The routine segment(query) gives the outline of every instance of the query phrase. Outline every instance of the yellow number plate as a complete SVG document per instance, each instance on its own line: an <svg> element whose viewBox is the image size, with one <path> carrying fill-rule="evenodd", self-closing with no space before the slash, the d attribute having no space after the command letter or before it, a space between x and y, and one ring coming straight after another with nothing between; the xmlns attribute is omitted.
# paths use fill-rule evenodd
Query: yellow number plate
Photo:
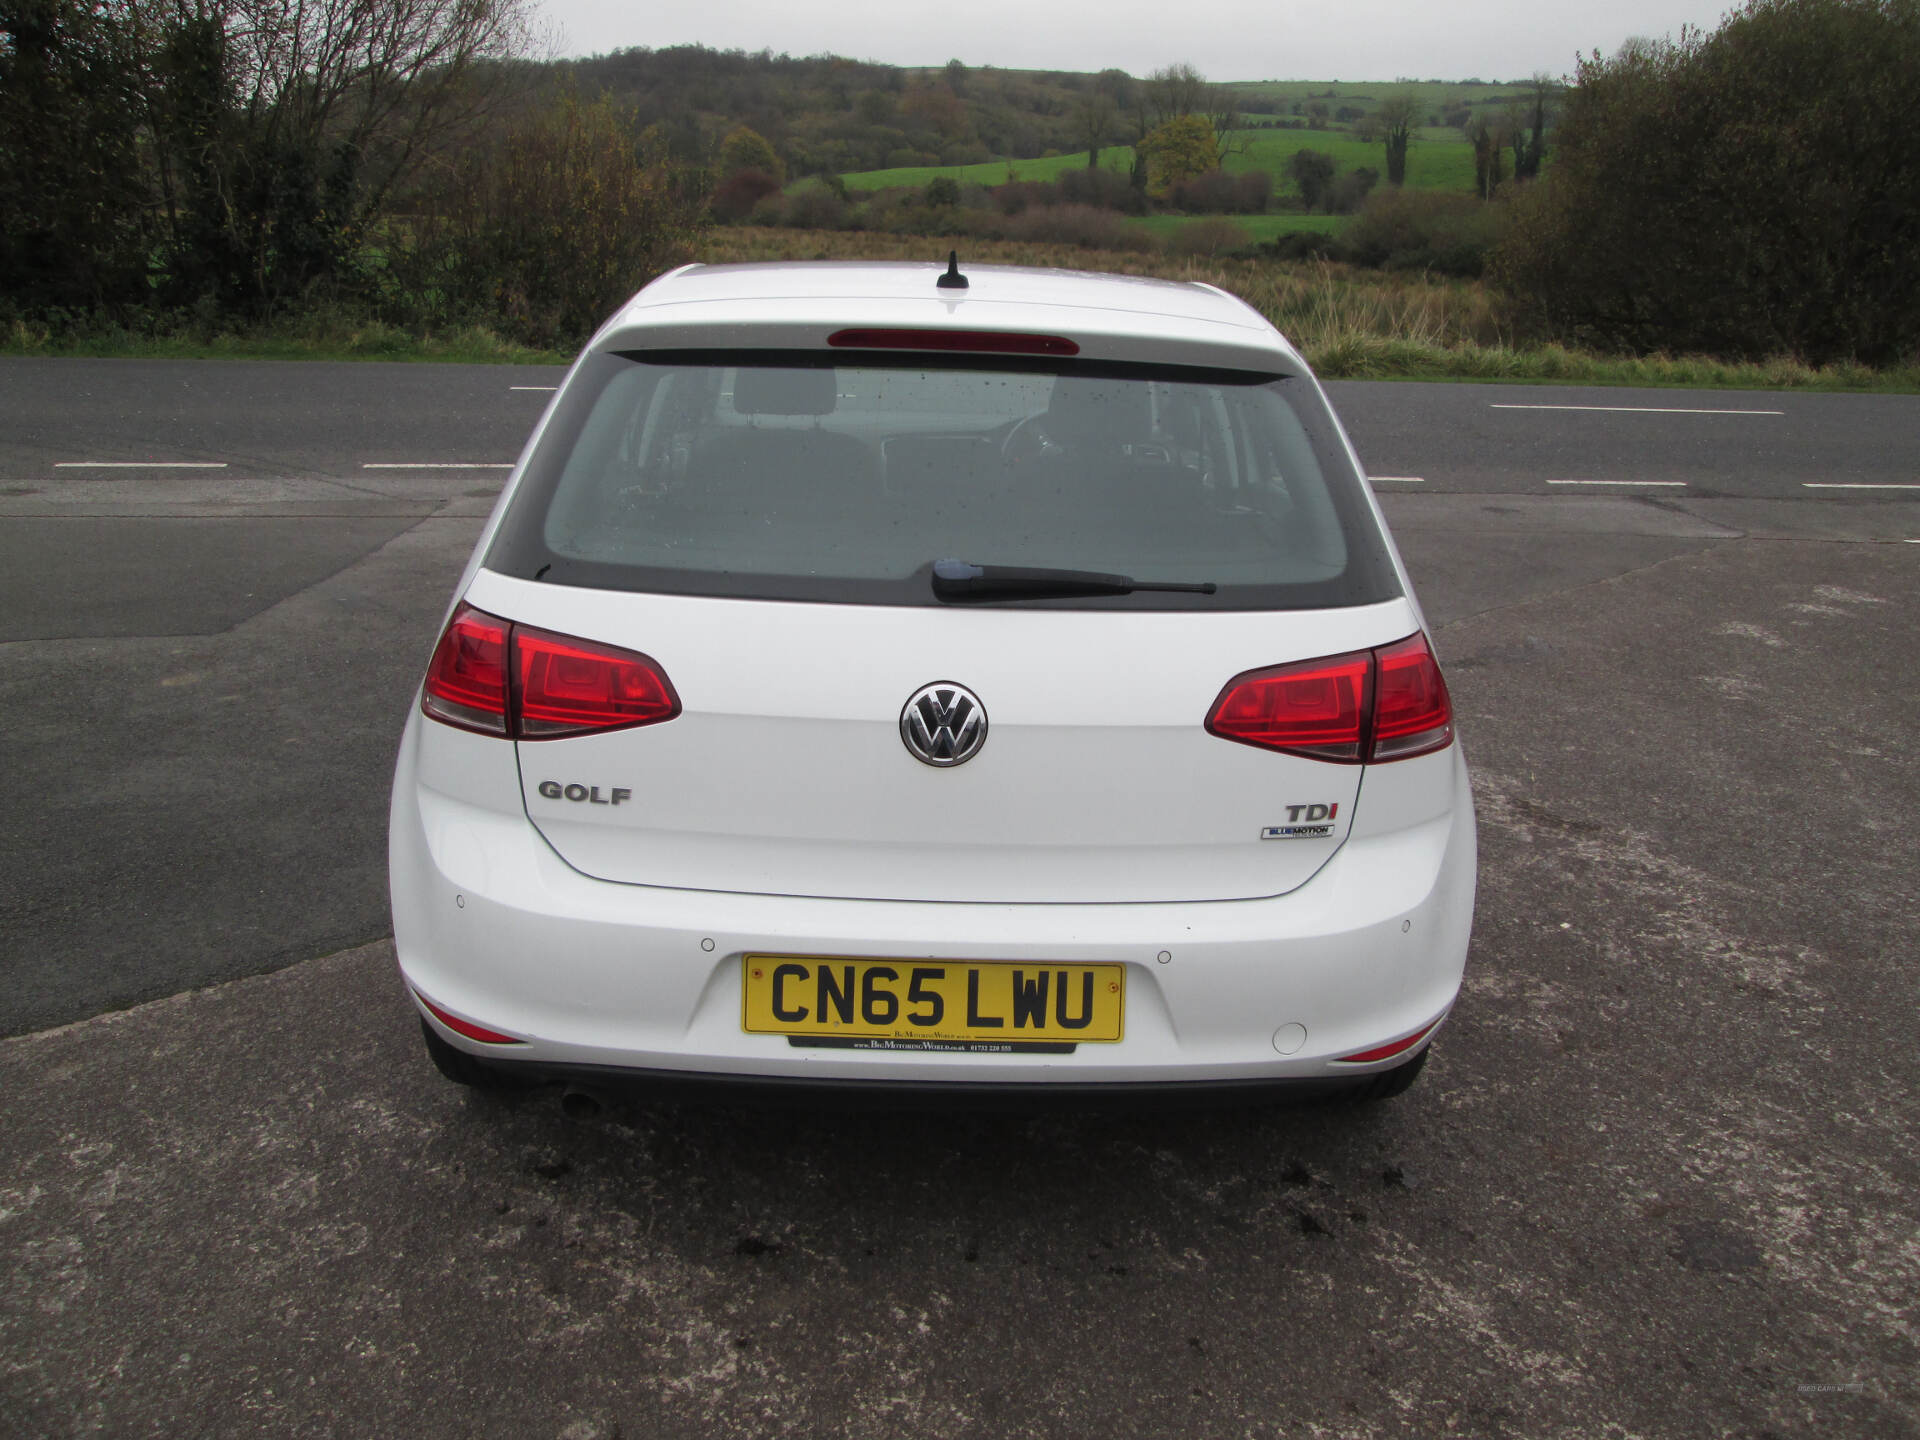
<svg viewBox="0 0 1920 1440"><path fill-rule="evenodd" d="M1119 964L1059 965L883 960L751 955L744 959L743 1027L748 1033L785 1035L799 1042L840 1041L906 1048L936 1048L942 1043L979 1047L1118 1042L1124 1033L1125 967Z"/></svg>

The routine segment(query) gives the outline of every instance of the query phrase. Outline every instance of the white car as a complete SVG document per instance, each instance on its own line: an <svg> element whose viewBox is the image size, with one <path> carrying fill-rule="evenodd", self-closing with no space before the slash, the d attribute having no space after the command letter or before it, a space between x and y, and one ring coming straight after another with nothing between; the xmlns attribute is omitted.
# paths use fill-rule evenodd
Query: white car
<svg viewBox="0 0 1920 1440"><path fill-rule="evenodd" d="M982 1096L1398 1094L1416 1075L1460 985L1475 892L1476 840L1468 777L1425 622L1355 455L1302 357L1255 311L1215 287L1041 269L837 263L685 267L648 285L595 336L568 374L504 490L456 592L401 743L391 809L390 878L397 958L440 1070L462 1083L633 1080Z"/></svg>

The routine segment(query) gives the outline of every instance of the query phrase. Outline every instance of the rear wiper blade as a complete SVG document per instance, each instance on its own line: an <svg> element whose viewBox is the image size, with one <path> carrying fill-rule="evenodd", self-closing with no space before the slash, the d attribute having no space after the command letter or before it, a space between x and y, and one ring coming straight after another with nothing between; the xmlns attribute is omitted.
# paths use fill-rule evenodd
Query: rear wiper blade
<svg viewBox="0 0 1920 1440"><path fill-rule="evenodd" d="M1214 594L1218 587L1213 583L1183 583L1139 581L1124 575L1067 569L985 566L948 558L933 562L932 587L936 599L950 603L1005 600L1122 595L1143 591Z"/></svg>

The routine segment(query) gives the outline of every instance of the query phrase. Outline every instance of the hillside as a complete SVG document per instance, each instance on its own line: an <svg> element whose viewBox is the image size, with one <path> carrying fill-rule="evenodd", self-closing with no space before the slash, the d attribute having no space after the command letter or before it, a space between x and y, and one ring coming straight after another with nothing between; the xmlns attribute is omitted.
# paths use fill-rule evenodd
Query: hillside
<svg viewBox="0 0 1920 1440"><path fill-rule="evenodd" d="M1050 179L1084 161L1088 145L1129 148L1167 109L1170 100L1157 80L1110 70L1094 74L963 66L911 69L825 56L796 57L687 47L632 49L547 67L590 92L604 90L686 159L705 158L731 129L743 124L768 140L788 176L837 174L856 190L923 184L937 174L951 174L965 183L998 184L1007 178ZM1483 114L1501 115L1528 91L1527 85L1479 82L1403 82L1247 81L1208 86L1195 75L1206 108L1219 115L1234 111L1250 142L1226 167L1283 173L1289 156L1305 145L1334 154L1342 169L1381 165L1381 145L1363 143L1354 132L1388 95L1411 91L1426 123L1409 157L1409 184L1447 188L1470 187L1473 161L1457 121Z"/></svg>

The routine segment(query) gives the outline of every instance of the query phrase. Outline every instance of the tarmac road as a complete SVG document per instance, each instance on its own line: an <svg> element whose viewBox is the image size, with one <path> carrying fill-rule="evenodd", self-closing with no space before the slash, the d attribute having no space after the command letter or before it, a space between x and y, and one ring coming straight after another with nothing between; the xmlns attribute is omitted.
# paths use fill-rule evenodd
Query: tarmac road
<svg viewBox="0 0 1920 1440"><path fill-rule="evenodd" d="M1467 989L1420 1087L1373 1112L921 1120L645 1109L574 1127L544 1098L509 1107L454 1092L427 1069L384 944L384 796L394 742L448 591L504 471L363 467L511 463L553 374L504 368L0 361L0 708L8 802L0 816L0 1076L0 1434L1003 1435L1918 1435L1912 952L1920 807L1916 610L1920 491L1804 488L1912 484L1920 399L1398 385L1330 387L1381 490L1447 661L1481 807L1483 881ZM1681 486L1549 486L1552 479L1681 480ZM1628 410L1491 410L1578 401Z"/></svg>

